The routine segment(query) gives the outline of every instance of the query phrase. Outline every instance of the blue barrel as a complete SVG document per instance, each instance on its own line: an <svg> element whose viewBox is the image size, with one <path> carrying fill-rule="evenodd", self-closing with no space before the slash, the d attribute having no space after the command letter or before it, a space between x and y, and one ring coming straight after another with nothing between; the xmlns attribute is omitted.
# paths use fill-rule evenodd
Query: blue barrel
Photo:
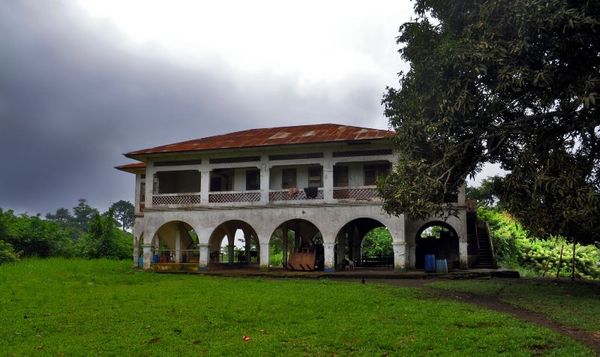
<svg viewBox="0 0 600 357"><path fill-rule="evenodd" d="M159 255L153 255L153 260L151 261L155 264L159 263Z"/></svg>
<svg viewBox="0 0 600 357"><path fill-rule="evenodd" d="M143 257L141 256L139 257L138 258L137 263L139 268L143 268Z"/></svg>
<svg viewBox="0 0 600 357"><path fill-rule="evenodd" d="M447 260L445 259L437 259L436 262L436 272L439 273L448 273L448 269Z"/></svg>
<svg viewBox="0 0 600 357"><path fill-rule="evenodd" d="M435 255L425 255L425 271L428 272L435 272L436 270L436 262Z"/></svg>

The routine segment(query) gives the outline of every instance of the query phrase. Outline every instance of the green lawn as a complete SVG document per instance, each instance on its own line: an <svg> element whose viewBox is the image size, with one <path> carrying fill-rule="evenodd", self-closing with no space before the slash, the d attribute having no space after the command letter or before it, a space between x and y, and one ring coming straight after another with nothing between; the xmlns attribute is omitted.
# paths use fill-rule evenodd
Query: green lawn
<svg viewBox="0 0 600 357"><path fill-rule="evenodd" d="M525 279L515 280L496 279L488 281L482 280L458 281L440 281L429 284L430 287L494 296L502 301L528 310L539 312L560 323L590 331L600 331L600 285L596 284L572 283L567 281L555 282L551 280L533 280Z"/></svg>
<svg viewBox="0 0 600 357"><path fill-rule="evenodd" d="M0 265L0 355L27 355L36 354L59 355L174 355L178 354L245 355L407 355L413 354L456 355L486 355L502 353L509 355L551 354L562 355L591 355L591 351L574 341L546 329L522 322L511 317L465 304L433 298L417 289L381 285L309 280L234 279L193 275L164 275L131 271L128 262L49 259L23 261L15 265ZM243 336L250 336L250 341L243 341Z"/></svg>

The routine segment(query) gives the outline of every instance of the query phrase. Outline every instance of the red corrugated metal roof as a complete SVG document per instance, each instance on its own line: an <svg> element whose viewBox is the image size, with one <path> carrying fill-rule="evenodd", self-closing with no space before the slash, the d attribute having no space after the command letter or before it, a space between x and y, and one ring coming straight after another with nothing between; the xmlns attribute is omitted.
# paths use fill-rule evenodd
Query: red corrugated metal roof
<svg viewBox="0 0 600 357"><path fill-rule="evenodd" d="M134 173L140 172L145 170L146 166L147 165L143 162L136 162L138 163L123 164L125 165L116 166L115 168L122 171Z"/></svg>
<svg viewBox="0 0 600 357"><path fill-rule="evenodd" d="M319 143L370 140L388 138L395 134L391 131L334 124L315 124L308 125L268 128L252 129L198 139L134 151L126 154L127 157L138 158L145 155L151 154L228 149L234 149L281 145L310 144Z"/></svg>

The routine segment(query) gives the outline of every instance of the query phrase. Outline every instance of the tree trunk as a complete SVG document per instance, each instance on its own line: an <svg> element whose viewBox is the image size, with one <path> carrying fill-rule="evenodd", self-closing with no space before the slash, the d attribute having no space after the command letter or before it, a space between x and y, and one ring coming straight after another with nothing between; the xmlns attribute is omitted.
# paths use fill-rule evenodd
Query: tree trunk
<svg viewBox="0 0 600 357"><path fill-rule="evenodd" d="M571 280L574 281L575 279L575 272L576 264L575 266L576 248L576 243L574 240L573 245L572 263L572 269Z"/></svg>
<svg viewBox="0 0 600 357"><path fill-rule="evenodd" d="M561 245L561 249L560 253L559 260L557 268L556 279L559 279L560 275L560 272L562 264L563 253L564 249L564 245Z"/></svg>

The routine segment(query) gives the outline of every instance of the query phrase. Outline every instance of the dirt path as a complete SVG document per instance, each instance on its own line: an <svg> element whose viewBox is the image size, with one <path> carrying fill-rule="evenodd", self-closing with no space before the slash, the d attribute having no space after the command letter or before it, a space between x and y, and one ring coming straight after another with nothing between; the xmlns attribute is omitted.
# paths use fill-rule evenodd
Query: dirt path
<svg viewBox="0 0 600 357"><path fill-rule="evenodd" d="M518 319L548 328L558 333L572 338L580 342L593 349L600 357L600 333L596 332L586 331L563 325L555 321L548 318L543 314L520 308L503 302L493 296L475 294L436 289L425 284L432 282L431 280L421 280L383 279L381 280L371 280L371 282L391 284L397 286L420 288L436 297L454 300L477 305L492 310L512 315Z"/></svg>

